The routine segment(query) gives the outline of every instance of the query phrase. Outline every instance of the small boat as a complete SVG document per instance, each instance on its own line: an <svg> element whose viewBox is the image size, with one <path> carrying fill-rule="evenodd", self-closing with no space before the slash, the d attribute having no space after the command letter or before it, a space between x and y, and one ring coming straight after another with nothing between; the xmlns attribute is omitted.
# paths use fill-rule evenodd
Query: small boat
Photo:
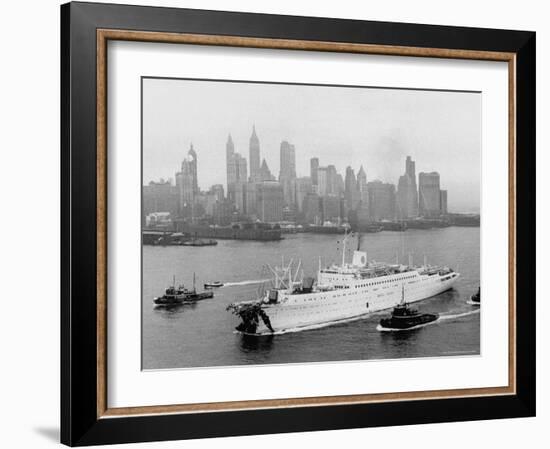
<svg viewBox="0 0 550 449"><path fill-rule="evenodd" d="M381 319L378 330L387 330L396 331L412 329L435 321L439 318L439 314L421 313L416 309L410 308L404 300L404 285L403 287L402 299L399 304L395 306L390 317Z"/></svg>
<svg viewBox="0 0 550 449"><path fill-rule="evenodd" d="M480 304L480 287L478 287L478 291L474 294L471 295L469 300L466 302L471 305L475 305L479 306Z"/></svg>
<svg viewBox="0 0 550 449"><path fill-rule="evenodd" d="M153 299L154 304L167 306L181 304L190 303L214 297L213 291L197 292L195 286L195 273L193 279L193 289L188 289L182 284L175 288L175 278L172 286L166 288L164 295Z"/></svg>
<svg viewBox="0 0 550 449"><path fill-rule="evenodd" d="M204 284L204 288L207 289L218 288L224 286L224 284L220 281L214 281L212 282L206 283Z"/></svg>

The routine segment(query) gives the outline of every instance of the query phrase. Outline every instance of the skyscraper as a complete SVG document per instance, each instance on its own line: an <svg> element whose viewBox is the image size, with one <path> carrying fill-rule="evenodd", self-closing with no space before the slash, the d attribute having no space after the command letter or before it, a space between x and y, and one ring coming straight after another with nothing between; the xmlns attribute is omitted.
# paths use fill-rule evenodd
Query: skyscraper
<svg viewBox="0 0 550 449"><path fill-rule="evenodd" d="M440 181L439 173L435 172L427 173L423 172L419 174L419 211L422 216L427 217L439 216L441 213L441 204Z"/></svg>
<svg viewBox="0 0 550 449"><path fill-rule="evenodd" d="M295 201L296 207L298 212L303 212L304 199L308 194L312 192L312 183L310 177L299 177L301 178L296 178L295 183L295 190L296 196Z"/></svg>
<svg viewBox="0 0 550 449"><path fill-rule="evenodd" d="M349 165L346 169L345 182L345 195L346 205L349 210L356 210L359 202L357 187L357 182L354 171Z"/></svg>
<svg viewBox="0 0 550 449"><path fill-rule="evenodd" d="M249 152L250 174L250 181L255 182L260 182L260 145L258 137L256 133L255 125L253 127L252 134L250 138L249 145Z"/></svg>
<svg viewBox="0 0 550 449"><path fill-rule="evenodd" d="M183 159L181 166L181 171L176 174L176 185L178 197L178 214L185 217L193 217L193 209L198 188L195 191L195 186L197 185L196 174L196 159L193 159L196 155L191 145L191 148L187 154L191 157Z"/></svg>
<svg viewBox="0 0 550 449"><path fill-rule="evenodd" d="M328 171L327 167L318 167L317 172L317 178L318 182L317 187L317 193L321 196L327 195L330 191L329 186L329 180Z"/></svg>
<svg viewBox="0 0 550 449"><path fill-rule="evenodd" d="M337 195L333 194L329 194L321 197L321 204L322 210L323 222L329 221L335 223L340 223L341 217L341 198Z"/></svg>
<svg viewBox="0 0 550 449"><path fill-rule="evenodd" d="M366 173L362 165L361 165L357 175L357 192L359 199L359 204L357 210L357 217L358 221L363 222L367 222L369 218L368 211L368 198L367 177Z"/></svg>
<svg viewBox="0 0 550 449"><path fill-rule="evenodd" d="M237 171L236 167L234 163L234 156L235 152L234 149L234 145L231 134L229 134L228 139L226 143L226 160L227 182L227 191L229 192L230 188L230 184L236 182L237 176Z"/></svg>
<svg viewBox="0 0 550 449"><path fill-rule="evenodd" d="M316 193L308 193L304 199L303 207L303 211L305 218L305 222L311 224L322 224L322 219L321 202L319 195Z"/></svg>
<svg viewBox="0 0 550 449"><path fill-rule="evenodd" d="M275 181L266 181L258 184L257 195L257 214L261 221L268 222L278 222L283 220L283 204L284 200L283 195L283 190L279 182Z"/></svg>
<svg viewBox="0 0 550 449"><path fill-rule="evenodd" d="M289 178L296 178L295 149L295 147L287 141L282 141L280 148L280 177Z"/></svg>
<svg viewBox="0 0 550 449"><path fill-rule="evenodd" d="M369 206L369 213L370 219L375 221L385 219L395 219L395 204L396 200L395 189L395 184L385 183L377 180L368 183L368 194L369 198L368 202Z"/></svg>
<svg viewBox="0 0 550 449"><path fill-rule="evenodd" d="M310 176L312 184L316 188L318 184L318 179L319 159L317 158L311 158L310 161Z"/></svg>
<svg viewBox="0 0 550 449"><path fill-rule="evenodd" d="M192 143L191 142L190 149L188 152L190 169L192 174L193 180L193 191L195 196L198 195L199 191L198 185L197 166L197 156Z"/></svg>
<svg viewBox="0 0 550 449"><path fill-rule="evenodd" d="M441 214L447 215L446 214L448 213L447 198L447 190L440 190L440 208Z"/></svg>
<svg viewBox="0 0 550 449"><path fill-rule="evenodd" d="M334 165L328 165L327 168L327 189L329 194L339 194L339 185L338 174Z"/></svg>
<svg viewBox="0 0 550 449"><path fill-rule="evenodd" d="M283 189L284 203L289 206L295 206L295 183L296 175L295 152L295 147L286 141L282 141L280 148L280 168L279 181Z"/></svg>
<svg viewBox="0 0 550 449"><path fill-rule="evenodd" d="M366 200L367 188L367 178L366 173L362 165L361 165L357 175L357 189L359 193L361 201Z"/></svg>
<svg viewBox="0 0 550 449"><path fill-rule="evenodd" d="M399 178L397 196L397 216L400 218L410 218L418 216L418 195L416 182L415 163L408 155L406 161L405 174Z"/></svg>
<svg viewBox="0 0 550 449"><path fill-rule="evenodd" d="M239 211L243 212L245 201L244 197L246 189L244 185L247 181L247 163L246 158L242 157L240 153L235 153L234 144L231 135L229 135L226 145L227 192L228 198L231 202L239 207Z"/></svg>

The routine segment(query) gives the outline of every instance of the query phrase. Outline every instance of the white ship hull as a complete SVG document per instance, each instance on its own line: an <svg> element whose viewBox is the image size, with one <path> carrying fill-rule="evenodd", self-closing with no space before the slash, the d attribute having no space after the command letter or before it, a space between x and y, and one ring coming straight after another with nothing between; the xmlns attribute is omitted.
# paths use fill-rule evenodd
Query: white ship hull
<svg viewBox="0 0 550 449"><path fill-rule="evenodd" d="M336 289L295 295L282 296L276 304L262 304L261 308L269 319L270 329L263 320L259 320L255 334L269 334L291 330L332 324L338 322L366 316L371 313L392 308L404 299L407 303L416 302L434 296L451 288L459 276L456 272L446 273L420 274L417 270L370 279L346 279L340 274L333 279L323 279L333 285Z"/></svg>

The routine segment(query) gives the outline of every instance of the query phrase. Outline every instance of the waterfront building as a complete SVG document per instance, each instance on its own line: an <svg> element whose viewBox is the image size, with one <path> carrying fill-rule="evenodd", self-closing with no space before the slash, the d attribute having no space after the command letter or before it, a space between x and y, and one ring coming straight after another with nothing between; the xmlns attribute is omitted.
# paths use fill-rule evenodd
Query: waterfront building
<svg viewBox="0 0 550 449"><path fill-rule="evenodd" d="M423 172L419 174L419 214L425 217L433 217L441 215L441 204L440 181L439 173L435 172L427 173Z"/></svg>
<svg viewBox="0 0 550 449"><path fill-rule="evenodd" d="M276 181L265 181L257 185L257 213L260 220L264 222L278 222L282 221L283 217L284 196L282 187L280 183Z"/></svg>
<svg viewBox="0 0 550 449"><path fill-rule="evenodd" d="M291 222L295 223L296 221L296 212L294 208L287 206L286 205L283 209L283 221L287 222Z"/></svg>
<svg viewBox="0 0 550 449"><path fill-rule="evenodd" d="M195 204L193 212L193 217L195 218L207 216L212 217L214 212L214 206L217 201L217 197L215 193L210 191L206 192L200 192L195 198Z"/></svg>
<svg viewBox="0 0 550 449"><path fill-rule="evenodd" d="M257 216L257 192L259 183L255 182L250 182L246 184L245 201L245 207L244 212L247 216L252 218Z"/></svg>
<svg viewBox="0 0 550 449"><path fill-rule="evenodd" d="M170 180L166 181L161 178L159 182L151 181L148 185L144 186L142 191L143 195L143 215L146 216L152 213L163 212L167 212L173 217L177 216L178 204L178 197L176 188Z"/></svg>
<svg viewBox="0 0 550 449"><path fill-rule="evenodd" d="M308 194L304 197L303 207L304 218L307 224L322 224L322 219L321 202L320 198L318 194L314 192Z"/></svg>
<svg viewBox="0 0 550 449"><path fill-rule="evenodd" d="M246 197L247 187L248 183L240 181L233 183L231 192L232 194L232 200L237 210L241 214L246 214Z"/></svg>
<svg viewBox="0 0 550 449"><path fill-rule="evenodd" d="M341 200L339 196L334 194L329 194L321 197L322 213L322 221L325 222L329 221L335 223L339 223L341 219L342 214L341 205Z"/></svg>
<svg viewBox="0 0 550 449"><path fill-rule="evenodd" d="M234 212L234 205L230 200L224 199L224 200L216 202L213 208L213 217L215 225L224 226L230 225L233 220Z"/></svg>
<svg viewBox="0 0 550 449"><path fill-rule="evenodd" d="M260 165L260 144L258 136L257 137L255 126L253 126L252 134L250 138L249 145L249 153L250 175L250 182L261 182Z"/></svg>
<svg viewBox="0 0 550 449"><path fill-rule="evenodd" d="M390 220L395 219L395 206L396 200L395 185L390 183L384 183L378 180L368 182L367 186L368 190L368 203L369 217L371 221L376 221L386 219Z"/></svg>
<svg viewBox="0 0 550 449"><path fill-rule="evenodd" d="M173 225L173 218L169 212L154 212L149 214L145 218L145 226L149 227L158 228L170 229Z"/></svg>
<svg viewBox="0 0 550 449"><path fill-rule="evenodd" d="M371 221L369 211L367 206L362 203L361 204L357 211L357 222L359 225L363 225L368 223Z"/></svg>
<svg viewBox="0 0 550 449"><path fill-rule="evenodd" d="M286 141L282 141L280 148L280 168L279 181L283 188L283 192L285 205L294 206L295 202L295 184L296 174L295 151L295 146Z"/></svg>
<svg viewBox="0 0 550 449"><path fill-rule="evenodd" d="M441 214L445 215L448 214L447 199L447 190L440 190L440 208Z"/></svg>

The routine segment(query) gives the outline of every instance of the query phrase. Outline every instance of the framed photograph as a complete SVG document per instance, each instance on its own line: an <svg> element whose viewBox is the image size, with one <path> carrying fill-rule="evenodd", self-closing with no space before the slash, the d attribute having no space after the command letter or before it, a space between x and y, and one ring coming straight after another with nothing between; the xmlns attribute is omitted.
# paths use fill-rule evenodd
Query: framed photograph
<svg viewBox="0 0 550 449"><path fill-rule="evenodd" d="M535 416L535 36L532 32L71 2L61 7L62 160L61 440L71 446Z"/></svg>

